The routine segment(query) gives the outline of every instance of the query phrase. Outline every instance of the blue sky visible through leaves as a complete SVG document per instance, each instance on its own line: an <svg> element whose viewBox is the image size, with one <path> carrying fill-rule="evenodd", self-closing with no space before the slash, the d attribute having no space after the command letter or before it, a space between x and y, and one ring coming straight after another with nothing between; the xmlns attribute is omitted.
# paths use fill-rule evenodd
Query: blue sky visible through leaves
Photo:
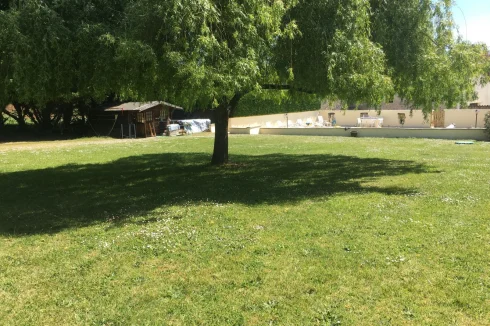
<svg viewBox="0 0 490 326"><path fill-rule="evenodd" d="M463 39L466 39L474 43L479 42L483 42L490 46L490 0L457 0L453 9L453 13L456 24L459 26L459 33ZM465 19L466 17L466 25L465 23Z"/></svg>

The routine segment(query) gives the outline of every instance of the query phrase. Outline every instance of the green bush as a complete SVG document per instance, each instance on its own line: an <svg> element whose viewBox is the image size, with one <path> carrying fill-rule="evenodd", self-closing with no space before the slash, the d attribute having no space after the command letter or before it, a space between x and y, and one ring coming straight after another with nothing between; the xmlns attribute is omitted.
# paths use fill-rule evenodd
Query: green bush
<svg viewBox="0 0 490 326"><path fill-rule="evenodd" d="M486 132L490 139L490 112L489 112L487 113L486 114L484 120L484 126L486 130Z"/></svg>
<svg viewBox="0 0 490 326"><path fill-rule="evenodd" d="M235 112L233 117L239 117L259 115L278 114L290 112L311 111L321 109L321 99L315 95L300 93L292 93L288 91L276 90L264 90L252 92L246 95L241 99Z"/></svg>

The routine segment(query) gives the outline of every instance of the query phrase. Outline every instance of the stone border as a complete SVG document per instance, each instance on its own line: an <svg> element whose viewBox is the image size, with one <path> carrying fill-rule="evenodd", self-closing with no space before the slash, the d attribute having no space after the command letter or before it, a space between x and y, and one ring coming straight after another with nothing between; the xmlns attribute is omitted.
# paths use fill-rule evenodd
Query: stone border
<svg viewBox="0 0 490 326"><path fill-rule="evenodd" d="M349 128L260 128L260 134L275 135L297 135L320 136L330 136L351 137L351 131L357 131L357 137L401 138L428 138L439 139L462 140L475 140L482 141L489 140L483 128L462 129L462 128L447 129L439 128L364 128L353 127Z"/></svg>

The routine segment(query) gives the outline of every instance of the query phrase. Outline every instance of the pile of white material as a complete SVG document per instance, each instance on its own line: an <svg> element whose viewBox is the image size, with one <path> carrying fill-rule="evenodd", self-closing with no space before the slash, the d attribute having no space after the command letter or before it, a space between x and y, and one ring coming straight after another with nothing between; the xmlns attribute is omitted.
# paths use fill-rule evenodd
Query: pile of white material
<svg viewBox="0 0 490 326"><path fill-rule="evenodd" d="M169 124L167 127L168 131L176 131L180 129L180 125L178 124Z"/></svg>
<svg viewBox="0 0 490 326"><path fill-rule="evenodd" d="M211 120L209 119L193 119L189 120L178 120L179 123L183 123L184 127L185 130L189 130L189 128L192 133L197 133L207 131L211 130L210 129Z"/></svg>

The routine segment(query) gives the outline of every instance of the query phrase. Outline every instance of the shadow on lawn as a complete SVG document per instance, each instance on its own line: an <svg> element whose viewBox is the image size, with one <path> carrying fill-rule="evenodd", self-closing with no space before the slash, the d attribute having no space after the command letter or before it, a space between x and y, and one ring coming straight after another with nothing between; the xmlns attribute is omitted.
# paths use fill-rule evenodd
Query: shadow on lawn
<svg viewBox="0 0 490 326"><path fill-rule="evenodd" d="M201 153L166 153L127 157L105 164L69 165L53 168L0 174L0 181L4 191L0 216L0 234L11 235L54 233L67 228L80 227L108 220L111 216L116 215L123 219L131 216L144 214L163 206L203 201L240 203L249 205L289 203L305 199L344 193L357 193L376 192L389 195L411 193L413 189L389 187L364 186L363 182L383 176L393 176L414 173L431 173L426 166L406 161L326 155L291 155L277 154L258 156L244 156L234 155L234 159L241 163L220 168L208 166L209 156Z"/></svg>

